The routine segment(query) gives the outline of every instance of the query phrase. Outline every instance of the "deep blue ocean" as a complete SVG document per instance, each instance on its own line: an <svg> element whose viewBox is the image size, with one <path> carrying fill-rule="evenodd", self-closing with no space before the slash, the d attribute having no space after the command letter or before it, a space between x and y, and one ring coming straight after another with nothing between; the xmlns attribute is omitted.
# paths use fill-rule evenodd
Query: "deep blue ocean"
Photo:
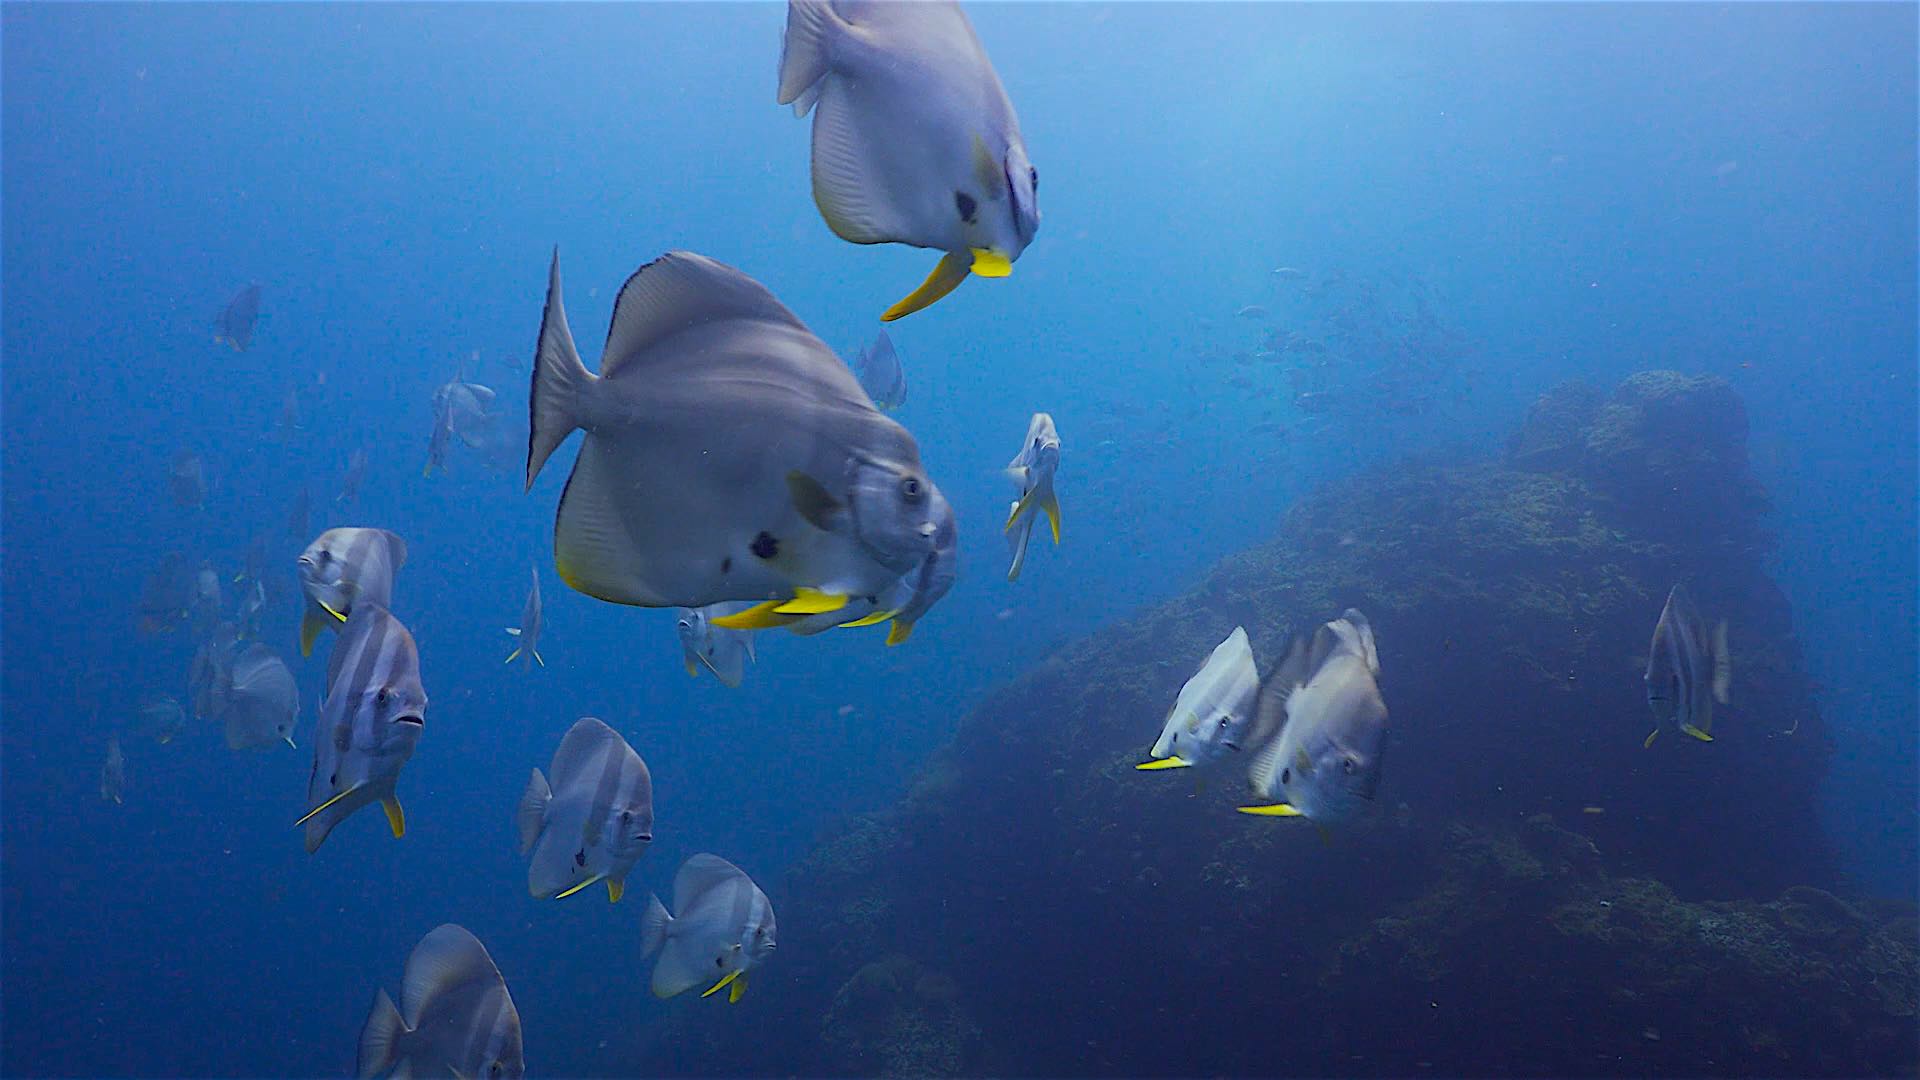
<svg viewBox="0 0 1920 1080"><path fill-rule="evenodd" d="M1039 234L1008 280L978 280L890 329L911 383L901 419L960 517L960 582L898 649L878 629L762 638L743 687L686 677L669 613L602 603L567 589L553 570L551 524L578 435L523 494L517 453L498 471L458 446L445 473L423 478L435 389L464 369L521 429L551 250L559 246L573 330L591 367L622 281L670 248L710 254L763 282L841 356L851 357L934 262L925 250L847 245L828 232L808 192L808 125L773 101L784 14L777 4L7 5L0 7L0 227L3 231L4 578L0 865L0 1071L10 1075L326 1075L347 1073L374 988L396 988L408 949L442 921L469 926L508 973L536 1074L632 1074L646 1028L699 1001L653 999L638 942L642 904L692 852L722 853L779 898L783 871L841 819L894 801L973 703L1064 643L1188 588L1208 565L1261 540L1302 492L1405 454L1493 453L1535 397L1573 375L1606 386L1644 367L1725 376L1746 402L1755 472L1773 500L1774 561L1837 753L1819 788L1827 827L1857 890L1911 896L1916 881L1916 248L1916 9L1912 4L1646 5L971 4L967 10L1013 101L1043 183ZM400 780L407 836L363 810L309 857L298 835L327 644L300 660L289 509L304 490L312 526L378 525L409 544L392 605L417 638L430 705L420 747ZM262 637L290 661L301 691L300 748L234 752L202 721L163 746L141 726L143 696L186 698L192 631L140 634L134 613L146 576L169 551L233 577L257 536L281 579ZM657 837L621 902L531 900L512 828L516 798L572 722L590 714L613 724L651 766ZM1340 385L1389 389L1333 412L1253 394L1220 358L1259 345L1262 313L1291 318L1284 266L1329 288L1356 281L1416 304L1450 350L1443 370L1407 379L1394 352L1357 358ZM1063 544L1036 542L1020 581L1005 582L1005 466L1038 410L1051 411L1062 437ZM532 564L545 591L544 669L505 665ZM246 352L214 341L216 316L249 281L261 285L261 312ZM168 472L183 449L205 463L204 505L179 505ZM116 735L127 763L123 805L99 797L101 764ZM335 499L357 450L369 461L357 499ZM291 393L302 429L279 424Z"/></svg>

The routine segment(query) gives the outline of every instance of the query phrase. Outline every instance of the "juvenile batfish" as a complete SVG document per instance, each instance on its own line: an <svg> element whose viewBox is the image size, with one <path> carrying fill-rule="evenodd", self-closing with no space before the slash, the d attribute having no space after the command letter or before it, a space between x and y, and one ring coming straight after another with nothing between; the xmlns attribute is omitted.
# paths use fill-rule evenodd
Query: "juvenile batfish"
<svg viewBox="0 0 1920 1080"><path fill-rule="evenodd" d="M311 656L312 646L320 631L347 621L355 605L363 598L384 607L390 606L395 575L407 560L407 545L394 533L376 528L342 527L324 531L298 556L297 571L306 601L300 628L301 656Z"/></svg>
<svg viewBox="0 0 1920 1080"><path fill-rule="evenodd" d="M125 761L117 735L109 738L106 756L103 763L100 776L100 792L102 799L118 805L123 804L126 781Z"/></svg>
<svg viewBox="0 0 1920 1080"><path fill-rule="evenodd" d="M200 455L189 449L182 449L176 453L171 463L168 476L170 493L176 505L192 509L201 507L204 503L207 491L204 465Z"/></svg>
<svg viewBox="0 0 1920 1080"><path fill-rule="evenodd" d="M509 664L519 658L525 667L530 669L536 660L542 668L547 665L537 649L543 625L542 606L538 574L536 568L531 574L531 587L523 608L523 616L519 627L506 627L506 632L518 639L515 648L504 661Z"/></svg>
<svg viewBox="0 0 1920 1080"><path fill-rule="evenodd" d="M179 702L171 696L162 694L149 694L142 699L138 709L142 727L153 734L154 738L163 745L168 743L184 729L186 721L185 711Z"/></svg>
<svg viewBox="0 0 1920 1080"><path fill-rule="evenodd" d="M237 646L236 628L230 623L222 623L215 627L197 648L189 666L188 685L194 717L205 720L217 719L223 715L231 689L231 665Z"/></svg>
<svg viewBox="0 0 1920 1080"><path fill-rule="evenodd" d="M1214 649L1202 667L1182 687L1146 762L1136 765L1137 770L1154 770L1209 765L1226 755L1244 750L1260 687L1255 661L1245 629L1238 627Z"/></svg>
<svg viewBox="0 0 1920 1080"><path fill-rule="evenodd" d="M232 750L253 749L284 743L294 747L293 733L298 713L298 692L292 672L281 658L267 645L254 642L238 653L231 663L224 710L226 745Z"/></svg>
<svg viewBox="0 0 1920 1080"><path fill-rule="evenodd" d="M215 342L227 344L237 352L245 352L250 345L261 302L261 287L255 283L249 283L237 292L215 320Z"/></svg>
<svg viewBox="0 0 1920 1080"><path fill-rule="evenodd" d="M650 896L642 931L643 956L659 955L652 977L652 992L663 999L704 985L703 998L728 987L729 1002L738 1002L745 992L748 971L769 958L776 945L775 917L767 896L744 872L718 856L701 852L685 860L676 875L674 885L674 915L670 915L657 896Z"/></svg>
<svg viewBox="0 0 1920 1080"><path fill-rule="evenodd" d="M1277 730L1254 756L1250 771L1251 783L1259 799L1281 798L1281 803L1240 807L1241 812L1269 816L1304 816L1319 824L1334 824L1352 817L1374 801L1380 776L1387 729L1387 710L1375 681L1379 668L1371 627L1363 614L1350 608L1341 618L1320 627L1308 648L1298 645L1262 688L1257 705L1256 738Z"/></svg>
<svg viewBox="0 0 1920 1080"><path fill-rule="evenodd" d="M490 387L464 381L464 372L436 389L432 399L434 423L430 439L429 458L423 474L430 476L435 469L445 471L447 454L453 439L457 438L470 448L481 448L487 440L489 430L495 419L490 410L496 394Z"/></svg>
<svg viewBox="0 0 1920 1080"><path fill-rule="evenodd" d="M734 599L762 602L725 623L736 630L775 626L845 606L848 597L875 596L927 557L946 501L925 473L912 435L875 409L844 364L763 287L736 270L695 254L675 251L641 268L621 290L598 377L582 366L566 322L556 253L531 392L532 427L526 473L529 488L547 458L574 429L586 435L557 511L555 565L569 587L600 599L637 606L698 608Z"/></svg>
<svg viewBox="0 0 1920 1080"><path fill-rule="evenodd" d="M194 594L196 578L185 557L177 552L167 552L149 572L144 580L138 606L138 624L141 632L151 634L171 631L187 618Z"/></svg>
<svg viewBox="0 0 1920 1080"><path fill-rule="evenodd" d="M682 608L677 612L676 631L682 647L684 667L690 676L697 676L703 668L729 688L740 686L744 678L746 663L755 660L752 631L730 630L714 626L711 620L738 613L752 605L741 602L731 602L698 609ZM831 618L834 613L810 618ZM855 606L850 604L840 611L847 611ZM792 630L802 624L795 623L788 627Z"/></svg>
<svg viewBox="0 0 1920 1080"><path fill-rule="evenodd" d="M612 903L623 896L626 876L651 844L654 815L650 774L643 760L619 734L598 719L588 717L577 721L563 738L550 764L551 782L536 767L517 809L517 822L521 854L531 853L528 888L534 898L564 898L604 879Z"/></svg>
<svg viewBox="0 0 1920 1080"><path fill-rule="evenodd" d="M238 625L240 637L250 639L260 637L260 626L267 603L267 599L264 581L259 578L252 578L242 587L237 604L235 621Z"/></svg>
<svg viewBox="0 0 1920 1080"><path fill-rule="evenodd" d="M348 504L356 499L363 484L369 465L369 456L363 448L357 448L350 453L346 472L343 478L341 488L335 499L337 503Z"/></svg>
<svg viewBox="0 0 1920 1080"><path fill-rule="evenodd" d="M970 273L1004 278L1038 231L1037 171L1031 164L1013 107L965 13L953 2L890 3L855 0L790 0L776 100L793 106L798 117L814 111L811 164L813 198L827 224L842 238L857 244L899 243L946 252L924 284L881 315L888 322L927 307L955 289Z"/></svg>
<svg viewBox="0 0 1920 1080"><path fill-rule="evenodd" d="M456 924L443 924L426 935L415 947L405 965L400 1007L396 1007L384 989L379 990L360 1036L356 1075L364 1080L389 1073L396 1077L460 1077L472 1080L517 1080L525 1075L521 1020L501 973L482 944L471 932Z"/></svg>
<svg viewBox="0 0 1920 1080"><path fill-rule="evenodd" d="M1674 585L1657 624L1644 677L1648 701L1656 718L1656 727L1643 744L1649 748L1662 730L1711 742L1714 705L1728 703L1731 678L1731 663L1727 645L1727 623L1723 620L1709 630L1682 585Z"/></svg>
<svg viewBox="0 0 1920 1080"><path fill-rule="evenodd" d="M1014 501L1005 527L1011 555L1008 581L1017 580L1022 569L1037 511L1044 512L1050 525L1053 542L1058 545L1061 533L1060 511L1054 485L1060 455L1061 445L1051 414L1042 412L1032 415L1025 443L1005 471L1020 489L1020 497Z"/></svg>
<svg viewBox="0 0 1920 1080"><path fill-rule="evenodd" d="M412 755L422 731L427 698L421 681L418 653L410 632L380 604L363 600L356 604L334 645L329 662L326 697L322 701L314 735L314 761L307 792L308 811L296 824L305 826L305 850L311 855L336 825L362 807L380 801L394 837L405 835L404 813L394 791L399 772Z"/></svg>
<svg viewBox="0 0 1920 1080"><path fill-rule="evenodd" d="M897 352L886 332L882 329L871 346L861 351L856 368L856 373L861 385L877 407L890 413L903 405L906 398L906 376Z"/></svg>

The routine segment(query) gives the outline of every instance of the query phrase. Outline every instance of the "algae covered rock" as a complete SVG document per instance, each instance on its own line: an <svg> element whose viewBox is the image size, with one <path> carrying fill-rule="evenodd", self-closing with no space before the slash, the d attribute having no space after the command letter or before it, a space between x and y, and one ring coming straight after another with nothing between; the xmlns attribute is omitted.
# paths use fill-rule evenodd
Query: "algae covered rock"
<svg viewBox="0 0 1920 1080"><path fill-rule="evenodd" d="M1186 594L1062 648L980 702L897 808L856 824L797 866L781 909L783 981L755 989L792 1026L763 1057L732 1060L735 1071L869 1075L1370 1075L1913 1072L1915 972L1912 913L1843 899L1815 796L1833 750L1812 699L1786 602L1766 574L1762 502L1746 471L1744 411L1723 381L1649 372L1604 395L1576 389L1549 396L1501 460L1411 460L1332 484L1287 511L1268 543L1223 560ZM1311 824L1239 816L1243 775L1135 772L1184 678L1233 625L1244 625L1263 665L1275 663L1287 640L1350 607L1365 610L1377 634L1391 733L1376 815L1323 841ZM1733 702L1716 716L1715 742L1641 741L1653 725L1640 673L1666 592L1683 579L1709 617L1731 623ZM1047 717L1047 739L1029 737L1034 716Z"/></svg>

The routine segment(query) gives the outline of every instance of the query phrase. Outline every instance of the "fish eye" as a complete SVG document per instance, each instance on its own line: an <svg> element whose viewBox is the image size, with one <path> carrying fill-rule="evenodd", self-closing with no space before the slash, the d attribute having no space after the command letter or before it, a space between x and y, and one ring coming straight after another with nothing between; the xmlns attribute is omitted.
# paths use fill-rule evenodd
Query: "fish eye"
<svg viewBox="0 0 1920 1080"><path fill-rule="evenodd" d="M903 498L910 502L918 501L923 495L923 486L916 477L909 476L902 479L900 486L900 491Z"/></svg>
<svg viewBox="0 0 1920 1080"><path fill-rule="evenodd" d="M1342 766L1343 772L1349 775L1354 773L1356 766L1355 761L1351 758L1347 758L1342 760Z"/></svg>
<svg viewBox="0 0 1920 1080"><path fill-rule="evenodd" d="M385 706L389 704L392 698L392 693L390 689L386 687L382 687L377 691L376 698L377 703L381 706Z"/></svg>

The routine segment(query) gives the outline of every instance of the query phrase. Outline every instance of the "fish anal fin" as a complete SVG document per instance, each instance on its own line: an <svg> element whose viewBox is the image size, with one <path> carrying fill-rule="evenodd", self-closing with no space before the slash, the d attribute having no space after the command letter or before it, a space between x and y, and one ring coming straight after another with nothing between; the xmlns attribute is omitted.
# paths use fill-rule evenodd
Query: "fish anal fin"
<svg viewBox="0 0 1920 1080"><path fill-rule="evenodd" d="M384 811L393 836L399 838L404 837L406 830L406 824L404 811L396 796L389 795L381 800L381 804Z"/></svg>

